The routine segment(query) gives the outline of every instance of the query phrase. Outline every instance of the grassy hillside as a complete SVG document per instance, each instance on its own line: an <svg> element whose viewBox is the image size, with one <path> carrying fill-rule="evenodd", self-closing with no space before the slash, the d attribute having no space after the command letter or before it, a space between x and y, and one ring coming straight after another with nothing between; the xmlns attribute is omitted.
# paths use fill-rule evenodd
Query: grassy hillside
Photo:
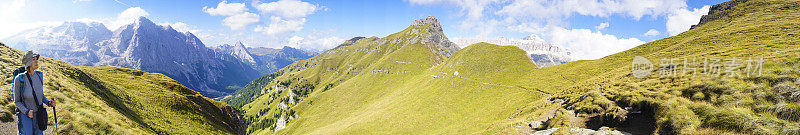
<svg viewBox="0 0 800 135"><path fill-rule="evenodd" d="M241 104L246 116L251 122L248 132L259 134L264 133L280 133L305 134L396 133L476 133L485 132L487 127L508 123L506 120L514 114L527 103L544 101L546 94L518 86L521 81L515 81L514 77L524 76L537 68L523 51L515 47L484 44L469 47L455 53L451 58L447 59L430 46L430 41L423 40L429 33L426 26L412 27L383 38L374 37L362 39L349 46L343 46L325 52L311 59L300 61L285 68L276 73L252 82L247 89L239 91L242 95L235 95L240 98L227 101L235 105Z"/></svg>
<svg viewBox="0 0 800 135"><path fill-rule="evenodd" d="M360 40L351 45L330 50L313 58L295 63L277 73L250 83L255 87L239 91L251 95L243 95L228 101L240 105L250 123L248 132L262 134L447 134L482 133L487 134L528 133L549 128L562 127L558 132L563 133L570 127L581 127L595 129L605 126L636 134L800 134L800 85L800 32L800 0L738 0L724 5L731 8L723 8L706 18L703 24L681 34L652 42L596 60L585 60L539 69L519 49L479 43L460 50L448 59L441 56L416 37L427 33L413 26L383 38L372 37ZM638 79L632 75L632 59L637 56L647 58L654 64L653 75ZM758 62L746 60L762 60L760 75L746 75L747 62L756 67ZM662 76L658 74L675 69L675 76ZM702 64L684 64L682 60L693 60ZM687 66L698 68L684 73ZM717 63L703 64L706 59ZM664 63L672 58L674 63ZM703 70L704 66L715 70ZM541 121L541 125L530 126Z"/></svg>
<svg viewBox="0 0 800 135"><path fill-rule="evenodd" d="M711 15L717 19L675 36L644 44L635 48L596 60L574 62L538 70L533 73L538 76L558 74L567 80L546 80L558 86L534 86L555 93L553 101L561 107L551 114L554 118L545 123L546 127L582 127L597 128L601 126L607 126L634 133L687 134L800 134L798 122L800 114L798 106L798 81L800 42L798 32L800 28L800 2L793 0L751 0L743 3L734 4L733 8ZM632 59L636 56L642 56L651 60L655 66L654 74L644 78L636 78L632 76ZM763 58L762 75L746 75L748 58L757 59ZM707 60L720 59L720 67L716 73L712 70L704 71L702 67L713 67L713 65L704 65L684 64L683 59L689 60L696 59L698 63ZM658 73L674 68L677 72L677 76L662 76ZM519 120L521 125L540 115L535 115L527 120ZM645 127L637 127L637 125L653 125L649 132ZM521 130L517 127L508 127L506 131ZM696 72L683 66L698 67ZM674 64L664 63L670 59L675 59ZM689 73L683 73L683 69L689 69Z"/></svg>
<svg viewBox="0 0 800 135"><path fill-rule="evenodd" d="M42 57L40 61L40 70L45 72L45 94L49 97L54 98L60 103L56 109L58 118L59 133L70 134L236 134L237 120L231 118L237 114L236 110L224 103L211 100L194 91L163 75L123 68L111 67L90 67L70 65L63 61ZM10 90L11 73L15 68L21 66L20 59L23 52L12 49L5 45L0 45L0 70L4 79L0 88L4 97L0 101L5 107L0 111L0 115L4 118L17 117L10 113L14 108ZM47 108L50 114L52 123L52 108Z"/></svg>

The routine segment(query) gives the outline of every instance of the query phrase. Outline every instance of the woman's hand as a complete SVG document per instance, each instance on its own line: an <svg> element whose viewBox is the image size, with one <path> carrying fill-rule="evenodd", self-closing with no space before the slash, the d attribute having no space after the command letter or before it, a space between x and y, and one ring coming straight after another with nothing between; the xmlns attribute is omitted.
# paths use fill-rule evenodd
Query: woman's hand
<svg viewBox="0 0 800 135"><path fill-rule="evenodd" d="M56 102L54 100L50 100L49 103L50 108L51 107L55 107L56 106Z"/></svg>
<svg viewBox="0 0 800 135"><path fill-rule="evenodd" d="M29 118L33 118L33 110L29 110L27 114L27 115Z"/></svg>

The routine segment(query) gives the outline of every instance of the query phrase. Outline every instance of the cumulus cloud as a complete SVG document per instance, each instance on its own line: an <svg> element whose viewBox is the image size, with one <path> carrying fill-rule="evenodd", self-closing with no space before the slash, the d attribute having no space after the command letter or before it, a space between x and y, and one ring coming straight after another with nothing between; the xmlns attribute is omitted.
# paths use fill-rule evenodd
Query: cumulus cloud
<svg viewBox="0 0 800 135"><path fill-rule="evenodd" d="M314 13L319 7L310 3L297 0L279 0L279 1L267 3L253 2L257 4L256 9L259 10L261 14L270 16L270 23L266 26L258 26L253 30L270 36L283 35L295 32L302 30L304 25L306 22L306 17Z"/></svg>
<svg viewBox="0 0 800 135"><path fill-rule="evenodd" d="M666 28L668 33L672 36L677 35L681 33L690 29L692 25L699 23L700 18L704 15L708 14L709 10L711 6L707 5L698 9L696 8L690 11L689 9L683 8L676 10L670 14L667 18Z"/></svg>
<svg viewBox="0 0 800 135"><path fill-rule="evenodd" d="M213 33L213 30L209 30L200 34L195 34L202 38L206 36L210 40L203 40L209 44L214 45L225 43L243 42L247 46L269 47L276 48L284 46L290 46L298 48L322 50L330 48L341 43L345 40L335 36L315 34L307 36L297 36L293 33L303 30L308 16L320 10L327 10L325 7L298 0L281 0L265 3L255 0L250 3L255 10L250 10L245 3L231 3L227 1L220 2L216 7L204 7L202 10L212 16L225 16L226 18L222 20L222 24L229 27L234 30L248 29L248 31L237 31L221 34L208 35L203 33Z"/></svg>
<svg viewBox="0 0 800 135"><path fill-rule="evenodd" d="M249 10L244 3L228 3L227 1L223 1L218 4L216 8L208 7L203 7L203 11L213 16L227 16L222 22L222 24L229 27L233 30L242 30L251 25L258 23L260 19L258 14L247 12Z"/></svg>
<svg viewBox="0 0 800 135"><path fill-rule="evenodd" d="M653 29L648 30L645 34L642 35L647 36L656 36L661 34L661 32L658 32L660 31Z"/></svg>
<svg viewBox="0 0 800 135"><path fill-rule="evenodd" d="M632 48L645 43L645 42L635 38L619 38L613 35L605 34L601 32L597 31L594 32L588 29L567 29L559 27L553 27L548 29L544 35L551 43L563 46L571 50L575 59L588 60L596 59Z"/></svg>
<svg viewBox="0 0 800 135"><path fill-rule="evenodd" d="M267 35L277 35L282 34L299 31L303 29L303 26L306 21L305 18L286 20L283 19L279 17L273 16L274 17L270 17L270 23L267 27L261 26L257 26L254 30L255 32L259 32L263 33Z"/></svg>
<svg viewBox="0 0 800 135"><path fill-rule="evenodd" d="M149 16L149 13L139 7L131 7L118 14L117 19L111 22L107 23L107 27L112 30L115 30L124 25L129 24L135 21L140 17L144 17Z"/></svg>
<svg viewBox="0 0 800 135"><path fill-rule="evenodd" d="M480 18L484 16L484 12L487 7L494 3L501 2L500 0L409 0L410 3L420 5L427 5L446 4L450 4L455 5L461 8L461 12L466 15L469 19L476 19Z"/></svg>
<svg viewBox="0 0 800 135"><path fill-rule="evenodd" d="M228 26L233 30L242 30L251 25L255 24L259 22L259 15L252 13L248 12L244 12L244 13L234 15L223 19L223 25Z"/></svg>
<svg viewBox="0 0 800 135"><path fill-rule="evenodd" d="M25 30L38 27L45 26L52 26L59 25L63 23L63 21L50 21L28 22L21 21L20 17L27 17L25 13L19 12L20 8L25 7L25 0L15 0L9 5L0 5L0 18L8 19L0 22L0 29L4 30L0 32L0 38L4 38ZM118 14L117 14L116 18L105 18L101 19L83 18L75 19L69 21L82 22L97 22L102 23L109 29L113 31L124 25L130 24L137 20L140 17L144 17L149 16L149 13L140 7L130 7Z"/></svg>
<svg viewBox="0 0 800 135"><path fill-rule="evenodd" d="M244 3L228 3L227 1L223 1L219 3L218 3L217 7L213 8L205 6L203 7L203 11L213 16L231 16L245 12L249 9L247 8L246 8Z"/></svg>
<svg viewBox="0 0 800 135"><path fill-rule="evenodd" d="M26 0L12 0L10 1L3 1L3 4L0 4L0 17L4 19L0 23L0 38L4 38L12 35L23 30L35 27L37 26L23 26L32 24L28 22L21 22L22 18L24 18L24 12L22 12L22 9L26 8Z"/></svg>
<svg viewBox="0 0 800 135"><path fill-rule="evenodd" d="M470 31L478 37L497 31L503 31L527 33L542 35L552 43L562 45L574 51L576 59L597 59L618 52L626 50L644 43L646 43L636 38L620 38L614 35L601 33L600 31L609 27L609 23L605 22L593 27L595 31L589 29L565 29L567 19L574 15L606 18L616 15L636 20L646 17L658 18L673 15L677 11L687 8L686 0L407 0L411 5L442 5L459 7L464 19L461 20L461 30ZM662 33L655 31L647 35Z"/></svg>
<svg viewBox="0 0 800 135"><path fill-rule="evenodd" d="M564 19L576 14L597 17L608 17L615 14L625 15L634 19L638 20L645 16L649 16L656 17L666 15L674 11L687 7L686 0L407 0L413 5L450 5L459 7L465 17L462 21L462 28L474 30L476 32L483 32L482 27L497 27L502 26L517 29L529 29L527 28L520 28L524 25L530 25L530 23L546 23L546 25L558 25L563 24ZM495 20L499 23L483 23L484 22Z"/></svg>
<svg viewBox="0 0 800 135"><path fill-rule="evenodd" d="M501 10L497 11L497 14L513 17L533 17L541 19L555 19L568 17L573 14L602 17L607 17L613 14L623 14L632 17L637 20L647 15L655 16L664 15L673 10L683 8L687 6L685 0L604 0L600 1L596 0L570 0L566 1L556 0L514 0L510 4L503 6Z"/></svg>
<svg viewBox="0 0 800 135"><path fill-rule="evenodd" d="M307 2L303 2L298 0L281 0L276 2L264 3L258 4L255 8L263 14L270 14L278 16L284 18L303 18L313 13L319 8L315 5L311 4Z"/></svg>
<svg viewBox="0 0 800 135"><path fill-rule="evenodd" d="M296 48L302 48L309 49L317 51L319 51L332 48L344 42L347 39L340 38L335 36L325 37L308 36L304 37L298 36L294 36L290 38L289 37L287 46L293 47Z"/></svg>
<svg viewBox="0 0 800 135"><path fill-rule="evenodd" d="M602 30L610 26L608 22L603 22L605 23L602 23L594 28L596 28L596 30Z"/></svg>

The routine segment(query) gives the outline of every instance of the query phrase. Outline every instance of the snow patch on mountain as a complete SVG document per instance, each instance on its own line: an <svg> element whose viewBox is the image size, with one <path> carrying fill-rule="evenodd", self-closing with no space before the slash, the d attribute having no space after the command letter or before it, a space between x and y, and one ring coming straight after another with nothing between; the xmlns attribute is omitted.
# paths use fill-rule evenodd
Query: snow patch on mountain
<svg viewBox="0 0 800 135"><path fill-rule="evenodd" d="M212 98L234 92L237 88L242 86L251 80L261 75L251 68L249 64L243 62L235 55L220 53L208 48L194 35L188 32L178 32L170 26L157 25L143 16L132 23L123 26L112 32L101 23L91 22L67 22L58 26L50 26L42 27L23 32L5 39L10 46L22 50L33 50L45 56L63 60L73 64L89 66L115 66L143 70L148 72L161 73L200 93Z"/></svg>
<svg viewBox="0 0 800 135"><path fill-rule="evenodd" d="M571 51L563 47L557 45L551 44L547 42L541 38L535 35L531 35L520 39L512 39L503 37L493 38L464 38L456 39L455 43L462 47L465 47L477 43L484 42L497 45L516 46L525 51L526 51L531 58L536 64L540 68L552 66L569 62L574 61L571 55Z"/></svg>

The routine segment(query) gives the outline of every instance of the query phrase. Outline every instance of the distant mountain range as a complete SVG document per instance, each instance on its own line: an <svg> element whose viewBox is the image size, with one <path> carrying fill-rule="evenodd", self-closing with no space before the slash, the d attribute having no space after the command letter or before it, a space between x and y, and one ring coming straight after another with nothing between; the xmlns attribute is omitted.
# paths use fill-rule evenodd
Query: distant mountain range
<svg viewBox="0 0 800 135"><path fill-rule="evenodd" d="M540 68L547 67L561 64L573 61L571 51L563 47L549 43L535 35L531 35L520 39L512 39L503 37L493 38L464 38L456 40L456 43L461 46L465 46L477 43L484 42L499 45L516 46L523 50L525 50L531 58L536 64Z"/></svg>
<svg viewBox="0 0 800 135"><path fill-rule="evenodd" d="M286 46L280 49L276 49L263 47L251 48L245 47L242 43L238 43L234 45L225 44L217 47L214 50L218 52L222 52L224 54L228 54L233 56L242 62L248 64L262 75L274 72L277 70L297 61L313 57L318 53L305 51L298 49Z"/></svg>
<svg viewBox="0 0 800 135"><path fill-rule="evenodd" d="M208 48L203 42L190 32L179 32L169 26L159 26L143 16L132 23L122 26L115 31L111 31L102 24L94 22L66 22L58 26L46 26L22 32L3 40L14 48L22 50L33 50L45 56L63 60L72 64L90 66L114 66L138 69L150 72L161 73L174 79L184 85L209 97L219 97L233 92L255 78L274 71L297 60L311 57L315 53L308 53L292 48L286 47L275 53L266 53L262 55L253 55L240 43L234 46L228 45L223 45L213 49Z"/></svg>

